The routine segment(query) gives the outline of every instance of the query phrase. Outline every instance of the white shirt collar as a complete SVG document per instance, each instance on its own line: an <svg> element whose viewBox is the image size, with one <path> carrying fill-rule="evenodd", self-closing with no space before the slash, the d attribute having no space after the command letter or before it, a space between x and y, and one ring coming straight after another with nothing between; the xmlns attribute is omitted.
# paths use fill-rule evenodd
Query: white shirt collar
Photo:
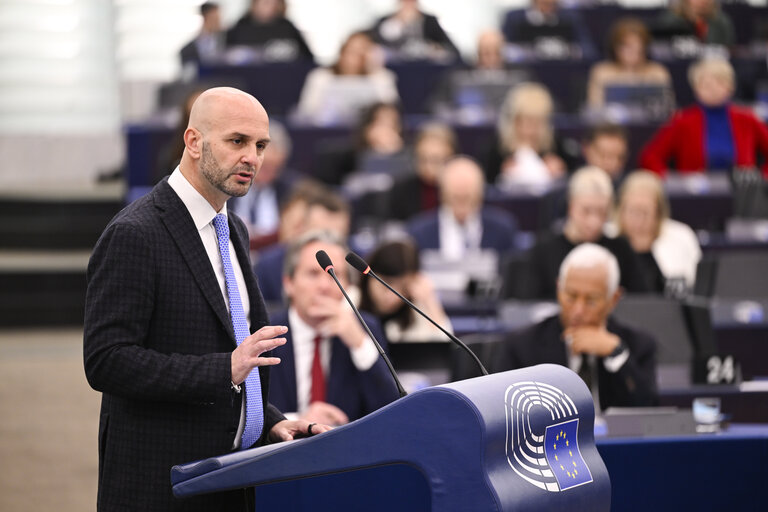
<svg viewBox="0 0 768 512"><path fill-rule="evenodd" d="M438 211L439 221L438 225L440 245L440 251L443 257L447 259L460 259L466 254L467 250L478 249L481 247L482 235L482 221L479 212L471 214L463 225L458 222L452 212L448 208L443 206Z"/></svg>
<svg viewBox="0 0 768 512"><path fill-rule="evenodd" d="M440 207L439 214L441 222L447 223L453 229L469 233L473 236L482 235L482 221L479 211L470 214L464 223L462 225L458 222L450 209L446 207ZM479 243L479 238L476 243Z"/></svg>
<svg viewBox="0 0 768 512"><path fill-rule="evenodd" d="M197 229L199 230L211 223L215 216L219 213L227 215L227 207L226 202L220 212L216 212L209 202L198 192L181 172L178 165L168 179L168 183L177 194L184 204L191 215Z"/></svg>
<svg viewBox="0 0 768 512"><path fill-rule="evenodd" d="M292 338L294 341L294 346L298 342L304 342L307 340L313 341L318 332L303 320L293 306L288 308L288 317Z"/></svg>

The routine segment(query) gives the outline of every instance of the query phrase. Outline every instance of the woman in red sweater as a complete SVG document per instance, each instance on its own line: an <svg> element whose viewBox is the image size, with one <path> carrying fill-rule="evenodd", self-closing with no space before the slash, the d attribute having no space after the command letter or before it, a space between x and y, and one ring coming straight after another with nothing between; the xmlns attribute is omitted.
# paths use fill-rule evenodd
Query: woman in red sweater
<svg viewBox="0 0 768 512"><path fill-rule="evenodd" d="M640 166L664 176L670 168L682 173L703 172L710 170L728 170L736 168L758 168L758 155L762 156L761 168L764 175L768 177L768 127L749 110L730 103L735 87L735 75L732 67L727 60L720 58L705 58L692 65L689 71L689 79L697 100L696 104L677 111L667 123L661 127L643 149L640 156Z"/></svg>

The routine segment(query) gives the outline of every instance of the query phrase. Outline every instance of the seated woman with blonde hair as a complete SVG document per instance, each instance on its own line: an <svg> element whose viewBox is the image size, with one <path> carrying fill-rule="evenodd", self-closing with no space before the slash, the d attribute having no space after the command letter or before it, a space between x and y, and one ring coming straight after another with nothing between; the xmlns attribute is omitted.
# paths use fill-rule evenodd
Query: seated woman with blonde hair
<svg viewBox="0 0 768 512"><path fill-rule="evenodd" d="M565 175L567 168L564 160L557 152L552 119L554 103L549 91L540 83L524 82L509 91L502 106L497 125L498 142L484 163L487 183L504 185L513 184L546 184Z"/></svg>
<svg viewBox="0 0 768 512"><path fill-rule="evenodd" d="M627 238L634 251L638 254L648 283L654 291L663 292L675 281L684 283L687 289L692 289L695 280L697 265L701 258L702 252L696 235L688 225L669 218L670 212L669 204L660 177L648 171L640 170L630 174L620 187L618 204L615 214L615 234L622 235Z"/></svg>

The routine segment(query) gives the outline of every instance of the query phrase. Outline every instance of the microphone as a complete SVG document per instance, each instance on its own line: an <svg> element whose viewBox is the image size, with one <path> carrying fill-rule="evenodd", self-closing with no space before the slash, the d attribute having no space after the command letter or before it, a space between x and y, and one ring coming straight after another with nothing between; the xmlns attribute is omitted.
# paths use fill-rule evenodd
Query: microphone
<svg viewBox="0 0 768 512"><path fill-rule="evenodd" d="M402 385L390 360L364 320L345 290L337 278L333 264L327 253L323 250L319 250L316 254L317 261L321 268L331 276L354 312L358 320L374 344L381 357L385 362L397 386L401 398L407 395Z"/></svg>
<svg viewBox="0 0 768 512"><path fill-rule="evenodd" d="M469 354L473 359L483 375L488 375L488 372L474 352L462 341L437 323L409 300L393 288L376 274L365 261L360 256L353 252L349 252L346 256L346 261L353 267L364 275L369 275L378 281L397 296L409 306L445 334L452 342L456 344Z"/></svg>

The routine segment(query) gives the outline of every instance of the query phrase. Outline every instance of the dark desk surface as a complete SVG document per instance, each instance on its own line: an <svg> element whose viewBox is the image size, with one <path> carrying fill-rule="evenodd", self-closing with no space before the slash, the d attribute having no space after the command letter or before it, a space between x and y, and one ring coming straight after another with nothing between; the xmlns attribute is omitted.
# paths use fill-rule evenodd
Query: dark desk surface
<svg viewBox="0 0 768 512"><path fill-rule="evenodd" d="M721 511L728 510L751 511L765 510L764 488L768 470L765 464L768 457L768 425L747 426L735 425L721 434L708 434L659 438L597 438L596 444L611 477L612 497L611 511Z"/></svg>

